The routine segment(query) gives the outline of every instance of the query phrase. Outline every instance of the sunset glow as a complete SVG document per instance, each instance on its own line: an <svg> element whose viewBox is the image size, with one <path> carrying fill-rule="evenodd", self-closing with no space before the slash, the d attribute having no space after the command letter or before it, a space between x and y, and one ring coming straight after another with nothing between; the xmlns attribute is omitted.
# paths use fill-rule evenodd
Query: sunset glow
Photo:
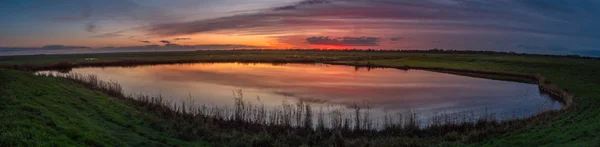
<svg viewBox="0 0 600 147"><path fill-rule="evenodd" d="M472 1L456 0L440 1L352 0L243 0L199 1L178 0L174 1L109 0L103 1L79 0L62 0L58 2L9 0L1 3L0 26L0 52L16 54L35 52L43 53L60 52L69 53L71 49L92 48L110 52L127 51L150 51L195 50L257 48L278 49L306 48L333 49L427 49L437 48L467 50L511 51L528 53L559 54L599 55L600 36L598 2L585 0L566 3L546 1ZM45 45L63 45L61 49L47 50ZM148 45L164 47L148 47Z"/></svg>
<svg viewBox="0 0 600 147"><path fill-rule="evenodd" d="M430 146L600 146L600 0L0 0L0 117L0 147L25 146L209 146L291 146L379 147Z"/></svg>

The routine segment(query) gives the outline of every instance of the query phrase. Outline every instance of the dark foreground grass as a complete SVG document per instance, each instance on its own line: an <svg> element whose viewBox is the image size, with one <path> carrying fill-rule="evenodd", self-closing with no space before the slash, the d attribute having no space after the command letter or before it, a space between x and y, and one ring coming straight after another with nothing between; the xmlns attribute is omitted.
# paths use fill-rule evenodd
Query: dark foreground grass
<svg viewBox="0 0 600 147"><path fill-rule="evenodd" d="M378 52L329 52L307 51L212 51L208 52L186 52L166 53L162 55L158 53L143 53L76 55L32 56L12 57L0 57L0 63L3 67L28 70L41 69L57 65L62 62L62 66L71 67L97 65L114 66L122 65L171 63L205 61L211 62L234 61L261 62L331 62L375 67L380 66L405 68L411 67L437 69L442 68L449 69L472 70L519 74L540 75L545 77L575 95L572 106L567 110L557 113L547 114L542 121L535 118L510 129L499 131L492 130L490 134L483 135L474 141L464 136L479 136L468 133L489 132L478 130L467 132L449 132L439 136L421 137L392 135L375 137L367 135L344 141L348 145L355 143L375 142L379 145L434 145L440 143L444 145L472 145L479 146L483 145L500 146L535 146L539 145L558 146L595 146L600 144L600 76L600 61L591 59L539 56L531 56L500 54L457 54ZM14 81L15 77L2 78L2 86L14 90L2 91L3 106L0 113L6 118L19 118L25 116L4 116L16 110L22 111L26 110L9 107L15 105L34 105L42 109L50 109L54 105L43 105L37 103L45 103L51 95L37 95L39 90L26 88L33 87L40 89L49 88L31 80L18 80ZM263 141L277 141L278 134L268 134L254 133L247 131L221 130L207 136L219 136L231 139L210 141L216 144L232 142L249 145ZM114 101L98 95L102 94L96 93L72 84L62 83L66 85L51 91L66 91L77 92L64 98L75 99L88 96L80 93L93 93L98 94L88 98L97 99L81 106L89 109L87 105L94 105L96 109L121 112L109 106L100 105L95 101ZM140 109L139 115L157 119L139 120L145 122L164 122L159 125L155 124L151 128L165 131L165 138L182 138L176 133L167 133L177 129L168 129L172 121L160 121L160 117L146 113L145 109ZM70 115L83 117L86 111L77 111L76 105L63 105L65 110L71 109L65 117ZM44 138L28 139L38 142L56 142L61 135L69 137L71 133L55 132L57 138ZM4 129L18 128L8 125L18 125L20 121L7 121L2 129L2 139L6 138ZM39 129L31 131L13 131L22 132L22 136L35 136L39 134L49 134ZM45 121L33 121L44 117L33 116L32 118L23 119L22 122L32 122L36 125L45 125ZM330 140L332 145L340 135L331 135L316 139ZM28 77L23 72L1 71L11 76L18 75ZM72 127L84 130L92 129L66 123L65 127ZM15 85L19 85L24 88L12 88L17 86L5 86L4 79ZM11 102L22 96L31 99L28 101ZM81 140L76 140L72 143L95 145ZM102 114L91 110L88 115L92 116ZM69 103L69 100L57 100L53 103ZM92 61L87 61L83 59L93 57L99 59ZM179 139L168 140L162 140L173 144ZM136 145L135 142L120 141L125 144ZM28 143L24 140L14 140L15 143ZM110 140L110 137L97 137L106 140ZM115 129L131 133L131 130ZM124 107L128 106L126 102L119 105ZM17 89L20 93L9 93ZM129 109L139 109L132 105ZM51 78L43 78L57 82ZM114 144L119 141L109 141Z"/></svg>
<svg viewBox="0 0 600 147"><path fill-rule="evenodd" d="M0 69L0 119L0 146L142 146L146 145L165 146L202 146L206 144L200 141L183 141L175 136L176 132L169 131L169 129L158 129L150 124L154 122L164 121L156 116L138 110L128 104L120 102L115 99L108 98L106 94L86 89L79 85L53 78L41 77L22 72Z"/></svg>

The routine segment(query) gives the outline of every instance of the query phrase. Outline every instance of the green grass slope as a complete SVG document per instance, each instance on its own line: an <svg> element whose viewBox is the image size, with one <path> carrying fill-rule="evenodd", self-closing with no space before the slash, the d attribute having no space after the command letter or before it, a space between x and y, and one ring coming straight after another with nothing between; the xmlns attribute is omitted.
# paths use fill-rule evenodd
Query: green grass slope
<svg viewBox="0 0 600 147"><path fill-rule="evenodd" d="M575 95L574 103L575 107L569 112L560 114L556 120L531 126L489 139L483 142L477 143L472 145L479 146L538 146L542 145L551 146L600 146L600 60L577 59L553 57L536 57L497 55L433 54L413 54L399 59L389 60L377 60L358 62L342 62L340 63L361 64L366 64L397 67L408 66L438 68L465 69L470 70L479 70L512 73L539 74L544 76L551 80L562 88L566 88L569 92Z"/></svg>
<svg viewBox="0 0 600 147"><path fill-rule="evenodd" d="M10 66L15 65L43 66L63 61L79 64L91 62L115 62L125 60L141 60L164 61L188 59L209 61L238 60L246 60L267 62L274 60L296 61L306 59L318 61L333 60L347 64L368 64L378 66L406 66L461 69L530 74L541 74L576 96L571 110L556 114L556 119L528 126L472 144L463 144L459 142L451 142L446 145L499 146L600 146L600 60L556 57L470 54L397 53L358 52L274 51L212 51L208 52L139 53L106 54L0 57L0 65ZM129 105L109 98L103 94L88 90L80 86L50 78L35 77L21 72L0 69L0 118L0 146L29 145L71 145L75 146L88 145L130 145L139 146L143 143L181 145L203 145L184 142L173 137L176 133L153 128L149 120L161 120L155 116L144 113ZM88 57L100 58L95 61L84 61ZM353 59L368 61L354 61Z"/></svg>
<svg viewBox="0 0 600 147"><path fill-rule="evenodd" d="M142 146L146 145L159 146L203 146L203 142L185 142L175 138L172 132L154 129L147 120L161 120L155 116L138 110L134 107L109 97L101 93L86 89L79 85L52 78L38 77L28 73L17 71L0 69L0 119L0 146Z"/></svg>

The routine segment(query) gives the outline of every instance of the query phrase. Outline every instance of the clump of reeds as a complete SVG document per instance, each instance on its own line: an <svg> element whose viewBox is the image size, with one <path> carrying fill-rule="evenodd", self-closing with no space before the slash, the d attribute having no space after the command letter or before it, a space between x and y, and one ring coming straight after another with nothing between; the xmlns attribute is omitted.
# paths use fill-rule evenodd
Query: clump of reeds
<svg viewBox="0 0 600 147"><path fill-rule="evenodd" d="M446 136L451 140L461 139L469 141L478 140L487 136L513 129L529 122L538 122L540 118L552 118L551 115L542 115L536 118L518 119L502 122L498 122L495 115L486 111L480 115L475 115L472 111L468 113L437 113L432 116L428 124L421 121L417 112L413 110L388 114L387 108L382 120L373 119L371 115L372 107L367 101L360 103L354 103L348 108L336 108L326 107L327 111L321 106L318 111L314 112L312 104L301 100L293 104L283 100L280 108L267 109L257 96L258 104L245 100L242 90L233 91L233 107L215 106L196 104L190 96L179 103L168 100L159 95L153 96L142 94L135 94L125 95L120 84L114 81L102 81L96 76L71 73L39 72L39 76L53 77L75 82L89 88L103 92L113 97L126 100L149 111L173 121L173 125L179 132L181 137L191 139L200 137L204 139L215 139L212 135L207 136L206 132L212 132L216 128L223 130L231 129L250 132L270 134L276 137L288 138L292 142L297 141L298 137L305 138L304 142L316 142L324 137L331 139L329 143L333 143L341 137L346 139L359 138L366 136L375 137L382 136L386 137L402 135L407 136ZM477 132L456 136L458 132L473 132Z"/></svg>
<svg viewBox="0 0 600 147"><path fill-rule="evenodd" d="M74 73L63 73L45 72L41 72L37 74L40 76L52 77L74 81L86 87L96 90L98 90L115 97L123 97L123 91L121 85L115 81L105 81L101 80L95 75L85 75Z"/></svg>

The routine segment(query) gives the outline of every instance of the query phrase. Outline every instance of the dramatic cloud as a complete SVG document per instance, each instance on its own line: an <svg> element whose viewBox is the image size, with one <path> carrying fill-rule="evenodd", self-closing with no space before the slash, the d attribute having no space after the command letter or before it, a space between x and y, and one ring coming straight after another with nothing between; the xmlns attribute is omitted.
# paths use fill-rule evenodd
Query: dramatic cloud
<svg viewBox="0 0 600 147"><path fill-rule="evenodd" d="M312 5L323 4L327 4L333 2L330 0L304 0L295 4L278 7L272 9L273 11L277 11L292 10L297 9L299 7Z"/></svg>
<svg viewBox="0 0 600 147"><path fill-rule="evenodd" d="M220 31L242 31L239 33L261 34L286 33L300 28L309 29L329 28L342 29L349 27L354 27L364 29L392 29L396 31L407 30L416 30L441 31L448 30L468 32L508 32L551 35L600 38L600 29L592 26L600 25L599 19L595 19L598 15L589 14L588 10L596 12L594 6L599 3L591 1L578 1L568 4L575 5L582 9L572 9L559 3L541 2L545 5L529 4L532 2L508 1L465 1L461 0L447 1L408 1L386 0L338 0L334 1L312 0L302 1L302 2L252 14L244 14L218 18L184 22L159 24L150 26L147 30L151 33L165 36ZM581 16L574 20L573 15ZM551 10L561 8L555 12ZM582 23L590 25L581 26Z"/></svg>
<svg viewBox="0 0 600 147"><path fill-rule="evenodd" d="M277 7L269 10L269 11L250 14L246 14L224 17L179 23L166 23L149 26L146 30L152 34L165 36L185 34L192 34L206 32L234 29L244 29L239 31L250 33L266 33L263 31L283 31L278 28L272 28L281 23L281 19L289 19L286 17L296 16L295 12L303 13L295 9L300 8L310 8L309 6L332 3L328 0L304 0L295 4L279 7ZM291 11L294 11L294 13L286 13Z"/></svg>
<svg viewBox="0 0 600 147"><path fill-rule="evenodd" d="M197 42L210 43L254 44L269 45L273 48L318 48L320 44L354 45L358 48L370 48L375 45L379 49L421 49L438 48L478 50L554 52L559 49L567 49L559 53L571 53L575 52L592 53L600 44L600 0L574 0L570 1L548 0L422 0L415 1L403 0L224 0L217 1L197 0L150 1L128 0L84 0L36 1L26 2L15 0L5 0L0 7L5 13L0 13L0 19L7 23L0 23L0 45L24 47L66 42L77 39L78 43L93 45L109 44L134 45L146 40L151 40L162 45L158 40L165 39L173 46L180 41L186 40L181 36L195 38L214 37L220 38L202 39ZM370 40L344 40L343 36L376 36L382 39ZM139 38L128 42L118 39L134 35ZM313 38L314 36L339 36L343 38ZM88 35L95 32L92 38L80 38ZM79 26L84 29L73 29L73 26Z"/></svg>
<svg viewBox="0 0 600 147"><path fill-rule="evenodd" d="M173 39L177 41L182 40L191 40L191 38L175 38Z"/></svg>
<svg viewBox="0 0 600 147"><path fill-rule="evenodd" d="M348 46L377 46L379 43L381 39L380 38L372 37L347 37L335 38L331 38L328 36L322 36L320 37L314 37L306 38L306 40L309 44L320 45L327 45Z"/></svg>
<svg viewBox="0 0 600 147"><path fill-rule="evenodd" d="M158 42L160 42L166 44L171 44L171 42L166 40L162 40Z"/></svg>

